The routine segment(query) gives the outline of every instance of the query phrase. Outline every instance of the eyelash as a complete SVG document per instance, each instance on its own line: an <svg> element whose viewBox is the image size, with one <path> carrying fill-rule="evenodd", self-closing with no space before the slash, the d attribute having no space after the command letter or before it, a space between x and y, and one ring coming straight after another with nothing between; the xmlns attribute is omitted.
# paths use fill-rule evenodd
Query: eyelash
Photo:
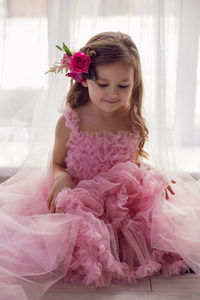
<svg viewBox="0 0 200 300"><path fill-rule="evenodd" d="M103 88L109 86L106 84L98 84L99 86ZM119 88L123 88L121 89L126 88L128 87L128 85L124 86L123 86L119 85Z"/></svg>

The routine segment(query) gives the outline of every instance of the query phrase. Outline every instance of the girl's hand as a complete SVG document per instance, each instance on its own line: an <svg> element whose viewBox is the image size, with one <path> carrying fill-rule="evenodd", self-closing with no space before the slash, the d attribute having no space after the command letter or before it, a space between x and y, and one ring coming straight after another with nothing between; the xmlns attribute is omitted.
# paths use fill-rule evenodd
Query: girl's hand
<svg viewBox="0 0 200 300"><path fill-rule="evenodd" d="M55 201L58 193L65 187L71 188L71 189L75 187L75 185L71 179L69 177L67 173L65 177L64 173L61 177L60 175L59 178L55 180L54 185L51 191L51 192L48 197L47 202L47 206L51 213L55 213L56 211Z"/></svg>
<svg viewBox="0 0 200 300"><path fill-rule="evenodd" d="M165 197L168 201L169 197L168 191L169 192L173 195L175 195L174 191L173 190L169 184L166 189L165 187ZM171 181L174 185L176 182L177 181L171 180Z"/></svg>

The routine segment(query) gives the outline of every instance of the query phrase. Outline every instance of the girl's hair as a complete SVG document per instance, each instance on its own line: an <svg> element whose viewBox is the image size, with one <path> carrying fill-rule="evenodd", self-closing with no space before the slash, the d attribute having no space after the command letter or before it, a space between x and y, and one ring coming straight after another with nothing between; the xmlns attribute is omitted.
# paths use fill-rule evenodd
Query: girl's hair
<svg viewBox="0 0 200 300"><path fill-rule="evenodd" d="M143 86L140 59L138 51L133 41L129 35L119 32L104 32L96 35L91 38L84 47L79 50L87 54L89 50L94 50L97 54L91 58L94 63L94 72L96 66L100 65L111 64L111 63L121 61L130 65L133 66L134 72L134 84L131 97L130 114L130 118L133 124L138 128L140 135L140 141L139 148L138 159L142 156L146 158L149 156L143 149L143 147L148 136L148 130L145 124L144 118L142 116L142 108ZM88 91L87 88L83 87L82 83L78 82L71 81L71 87L67 95L67 104L73 109L79 106L83 105L89 101Z"/></svg>

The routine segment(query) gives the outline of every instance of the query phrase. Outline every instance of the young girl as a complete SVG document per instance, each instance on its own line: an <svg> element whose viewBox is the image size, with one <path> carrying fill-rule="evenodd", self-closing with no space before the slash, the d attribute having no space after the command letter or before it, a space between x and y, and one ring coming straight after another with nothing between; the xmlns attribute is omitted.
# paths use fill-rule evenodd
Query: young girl
<svg viewBox="0 0 200 300"><path fill-rule="evenodd" d="M72 56L64 46L66 53L63 58L61 67L70 67L71 72L66 75L75 79L68 94L66 106L63 110L63 114L58 122L56 130L52 169L54 185L47 201L48 207L52 213L65 212L80 217L80 227L66 277L68 281L86 284L103 285L116 281L131 282L138 278L142 278L158 272L165 276L186 272L193 263L199 263L195 269L199 271L200 255L196 261L189 261L197 254L188 256L189 249L181 249L191 247L190 242L191 235L185 236L185 227L182 223L183 215L190 217L188 197L179 193L180 179L174 187L175 193L170 185L176 182L158 172L148 169L142 162L142 158L147 157L143 147L147 137L148 131L142 116L142 92L143 88L139 55L136 47L128 35L120 33L106 32L94 36L79 52ZM192 195L191 204L200 200L198 191ZM194 214L199 217L198 205ZM194 242L200 242L199 234Z"/></svg>
<svg viewBox="0 0 200 300"><path fill-rule="evenodd" d="M0 291L1 299L38 299L53 283L62 278L69 282L93 286L103 286L112 283L133 283L138 279L157 274L168 276L186 272L191 268L200 275L200 183L185 182L179 175L159 172L146 166L142 161L148 155L143 149L148 133L142 114L142 94L143 88L139 55L136 46L128 35L117 32L107 32L93 36L79 52L72 54L65 44L58 49L66 51L60 65L52 67L50 71L66 71L66 75L72 78L72 84L67 96L67 103L62 109L62 115L57 123L50 175L50 181L41 173L31 174L31 184L23 178L8 191L9 185L4 184L0 191L1 208L0 213L0 274L1 280ZM7 288L12 286L12 290Z"/></svg>

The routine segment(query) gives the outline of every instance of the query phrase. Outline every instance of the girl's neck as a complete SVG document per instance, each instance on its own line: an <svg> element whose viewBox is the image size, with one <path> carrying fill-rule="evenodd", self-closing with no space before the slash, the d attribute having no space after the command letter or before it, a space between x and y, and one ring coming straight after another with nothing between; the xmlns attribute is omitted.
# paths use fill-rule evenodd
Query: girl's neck
<svg viewBox="0 0 200 300"><path fill-rule="evenodd" d="M100 109L96 106L90 102L89 102L85 105L85 109L86 113L91 114L100 119L104 119L105 120L115 118L123 118L128 116L129 112L129 108L127 107L123 107L115 111L111 112L107 112Z"/></svg>
<svg viewBox="0 0 200 300"><path fill-rule="evenodd" d="M113 133L115 133L119 131L130 131L132 127L130 122L128 109L121 109L117 111L113 112L108 112L100 111L100 110L89 103L88 103L75 109L78 114L80 122L79 121L80 130L90 132L109 131Z"/></svg>

